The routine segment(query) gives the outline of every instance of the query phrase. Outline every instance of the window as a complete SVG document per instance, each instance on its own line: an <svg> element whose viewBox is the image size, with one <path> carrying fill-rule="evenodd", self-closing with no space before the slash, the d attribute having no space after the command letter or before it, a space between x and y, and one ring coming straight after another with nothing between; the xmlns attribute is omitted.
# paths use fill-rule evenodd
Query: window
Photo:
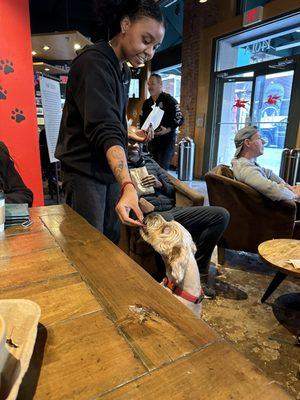
<svg viewBox="0 0 300 400"><path fill-rule="evenodd" d="M220 71L229 69L281 58L294 56L300 54L300 12L292 16L286 17L271 23L260 25L259 27L244 31L238 34L217 40L217 56L215 70Z"/></svg>

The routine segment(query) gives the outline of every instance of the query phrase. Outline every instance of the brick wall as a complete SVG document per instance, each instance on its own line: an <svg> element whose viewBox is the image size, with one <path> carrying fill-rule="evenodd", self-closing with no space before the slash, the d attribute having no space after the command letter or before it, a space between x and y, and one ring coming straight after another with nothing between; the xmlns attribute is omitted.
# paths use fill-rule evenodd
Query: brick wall
<svg viewBox="0 0 300 400"><path fill-rule="evenodd" d="M187 135L194 138L196 118L196 110L198 86L198 73L200 57L207 57L205 49L201 46L202 34L203 29L222 21L235 15L236 5L236 0L210 0L206 3L199 3L198 0L185 0L183 36L182 51L182 68L181 91L181 108L185 117L185 124L181 127L179 139ZM210 63L211 59L207 59L207 63Z"/></svg>

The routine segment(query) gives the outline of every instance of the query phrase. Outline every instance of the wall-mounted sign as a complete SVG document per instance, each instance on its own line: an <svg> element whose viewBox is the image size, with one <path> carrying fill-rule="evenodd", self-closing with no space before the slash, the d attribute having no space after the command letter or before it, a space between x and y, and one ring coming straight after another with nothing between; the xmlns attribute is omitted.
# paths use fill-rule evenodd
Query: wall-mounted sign
<svg viewBox="0 0 300 400"><path fill-rule="evenodd" d="M243 18L243 27L246 27L257 23L262 21L263 17L263 8L262 6L258 6L258 7L252 9L245 12L244 11Z"/></svg>
<svg viewBox="0 0 300 400"><path fill-rule="evenodd" d="M266 39L266 40L259 41L245 47L245 53L249 52L252 54L254 54L264 52L269 49L270 49L270 39Z"/></svg>

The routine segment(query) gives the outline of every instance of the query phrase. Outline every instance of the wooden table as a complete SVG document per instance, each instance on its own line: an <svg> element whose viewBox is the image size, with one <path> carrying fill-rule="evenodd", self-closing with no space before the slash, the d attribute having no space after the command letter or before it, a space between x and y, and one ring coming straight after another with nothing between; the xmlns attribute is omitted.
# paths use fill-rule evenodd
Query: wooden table
<svg viewBox="0 0 300 400"><path fill-rule="evenodd" d="M275 239L264 242L258 246L258 252L263 261L264 261L269 265L278 270L276 274L261 299L262 303L266 301L267 299L275 290L285 278L289 275L294 276L300 278L300 269L296 269L287 261L290 259L296 259L300 260L300 241L292 239Z"/></svg>
<svg viewBox="0 0 300 400"><path fill-rule="evenodd" d="M191 312L151 278L144 270L67 206L53 206L31 209L34 224L28 229L9 228L0 242L0 298L28 298L38 303L42 310L36 344L30 366L19 391L19 399L75 400L96 399L140 400L187 399L198 400L202 398L224 400L233 399L257 399L278 400L291 398L277 384L263 375L257 368L202 321L197 320Z"/></svg>

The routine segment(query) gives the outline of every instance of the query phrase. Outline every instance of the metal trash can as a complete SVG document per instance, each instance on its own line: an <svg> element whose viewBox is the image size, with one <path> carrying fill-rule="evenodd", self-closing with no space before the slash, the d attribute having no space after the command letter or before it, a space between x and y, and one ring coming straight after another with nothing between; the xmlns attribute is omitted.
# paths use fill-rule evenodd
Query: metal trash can
<svg viewBox="0 0 300 400"><path fill-rule="evenodd" d="M287 148L283 150L282 154L280 170L279 176L283 179L289 184L293 186L297 184L295 183L299 180L298 177L299 172L300 154L300 149L289 149Z"/></svg>
<svg viewBox="0 0 300 400"><path fill-rule="evenodd" d="M179 142L178 147L178 178L181 180L185 181L192 180L193 178L194 161L195 145L193 139L186 137Z"/></svg>

